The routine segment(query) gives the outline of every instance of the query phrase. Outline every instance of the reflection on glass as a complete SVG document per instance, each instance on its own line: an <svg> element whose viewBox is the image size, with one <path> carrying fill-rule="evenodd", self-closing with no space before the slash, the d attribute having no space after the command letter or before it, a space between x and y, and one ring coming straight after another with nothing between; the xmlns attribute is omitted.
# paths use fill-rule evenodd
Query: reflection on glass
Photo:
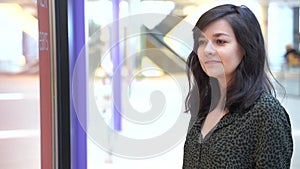
<svg viewBox="0 0 300 169"><path fill-rule="evenodd" d="M0 168L21 169L40 169L40 126L39 91L39 76L38 53L38 26L36 2L32 1L19 1L19 3L12 3L8 0L0 2L0 20L1 24L0 33L0 44L1 48L0 53L0 105L1 109L0 114L0 164Z"/></svg>

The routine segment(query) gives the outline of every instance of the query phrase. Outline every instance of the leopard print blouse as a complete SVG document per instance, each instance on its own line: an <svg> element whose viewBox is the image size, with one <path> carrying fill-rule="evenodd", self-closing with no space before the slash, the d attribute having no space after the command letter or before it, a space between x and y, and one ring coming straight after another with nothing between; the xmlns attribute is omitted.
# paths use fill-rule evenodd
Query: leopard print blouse
<svg viewBox="0 0 300 169"><path fill-rule="evenodd" d="M247 112L230 112L221 119L212 132L203 139L201 139L201 125L204 119L205 118L199 118L195 120L191 119L189 129L184 146L183 169L197 169L201 168L208 169L255 169L259 168L270 169L283 169L290 168L290 164L293 151L293 143L289 116L278 100L271 95L265 92L264 91Z"/></svg>

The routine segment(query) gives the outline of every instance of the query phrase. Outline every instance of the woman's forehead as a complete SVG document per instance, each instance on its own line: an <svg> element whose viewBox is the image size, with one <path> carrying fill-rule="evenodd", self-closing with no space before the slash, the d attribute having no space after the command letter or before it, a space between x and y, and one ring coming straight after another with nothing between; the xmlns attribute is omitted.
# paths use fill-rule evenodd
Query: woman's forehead
<svg viewBox="0 0 300 169"><path fill-rule="evenodd" d="M219 19L217 20L212 22L205 27L199 34L199 38L212 37L216 37L225 36L230 37L234 36L234 33L232 28L230 24L224 19Z"/></svg>

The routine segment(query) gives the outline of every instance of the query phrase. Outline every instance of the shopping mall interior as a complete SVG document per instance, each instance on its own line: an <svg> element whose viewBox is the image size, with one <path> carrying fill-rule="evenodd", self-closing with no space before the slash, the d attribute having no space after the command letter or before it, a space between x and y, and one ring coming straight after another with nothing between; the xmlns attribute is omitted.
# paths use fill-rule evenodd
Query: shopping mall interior
<svg viewBox="0 0 300 169"><path fill-rule="evenodd" d="M76 58L72 56L73 41L69 39L67 49L71 55L65 56L70 62L70 71L56 68L61 58L53 53L58 49L53 41L65 34L53 29L61 26L53 19L61 11L55 10L63 0L0 0L0 20L3 25L0 30L0 134L0 169L47 169L43 149L44 143L44 108L51 108L50 120L45 120L52 125L49 140L53 143L50 147L52 157L50 161L52 168L61 168L59 163L67 163L73 169L177 169L182 168L183 147L190 116L184 112L184 102L188 88L188 82L186 74L186 60L192 48L192 28L199 17L206 10L216 5L228 3L247 6L253 11L260 23L266 44L269 65L271 72L270 76L277 92L277 98L288 112L291 121L294 149L291 165L292 169L300 169L300 117L297 106L300 103L300 0L87 0L77 1L81 12L76 13L82 21L81 25L68 20L67 38L79 27L83 29L84 44L78 51ZM82 150L72 144L82 146L75 131L71 126L65 127L68 133L65 137L59 134L65 125L72 125L74 119L81 126L85 136ZM52 36L41 31L44 21L39 8L49 8L48 22ZM68 114L69 122L60 125L60 101L66 98L70 100L66 103L70 103L62 114ZM61 152L68 155L64 162L60 161L60 142L55 139L66 138L70 152ZM43 104L45 86L51 91L52 105ZM286 59L285 54L289 48L295 49L299 55ZM43 60L43 50L51 51L49 62ZM60 85L59 78L69 80L69 86ZM44 76L49 77L48 85L42 85ZM69 0L67 4L68 10L75 1ZM45 67L50 67L48 75L43 72ZM85 79L81 79L77 74L83 72ZM76 92L84 90L84 98ZM58 92L69 94L60 98ZM118 36L113 33L117 25ZM120 116L113 114L118 109ZM113 57L117 52L118 60Z"/></svg>

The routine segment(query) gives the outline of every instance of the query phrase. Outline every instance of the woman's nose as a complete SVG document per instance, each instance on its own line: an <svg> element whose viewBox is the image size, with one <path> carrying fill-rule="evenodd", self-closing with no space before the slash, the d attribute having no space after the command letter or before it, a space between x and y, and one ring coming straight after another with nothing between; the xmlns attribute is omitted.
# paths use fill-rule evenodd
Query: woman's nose
<svg viewBox="0 0 300 169"><path fill-rule="evenodd" d="M214 46L209 40L204 49L205 54L208 55L214 55L216 51Z"/></svg>

